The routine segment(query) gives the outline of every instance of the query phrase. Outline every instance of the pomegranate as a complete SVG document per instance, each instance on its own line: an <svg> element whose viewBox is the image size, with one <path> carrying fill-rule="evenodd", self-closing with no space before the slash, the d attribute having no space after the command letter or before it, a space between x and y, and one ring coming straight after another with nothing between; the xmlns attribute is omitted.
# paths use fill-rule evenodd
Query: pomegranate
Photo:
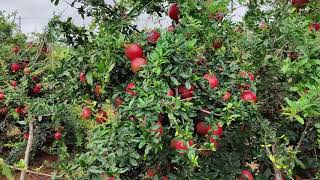
<svg viewBox="0 0 320 180"><path fill-rule="evenodd" d="M250 171L246 170L242 170L241 172L241 176L240 176L239 180L254 180L254 178Z"/></svg>
<svg viewBox="0 0 320 180"><path fill-rule="evenodd" d="M25 67L23 71L25 75L31 74L30 73L31 71L29 67Z"/></svg>
<svg viewBox="0 0 320 180"><path fill-rule="evenodd" d="M154 30L152 30L148 32L147 37L147 42L150 43L156 43L160 37L161 35L158 31Z"/></svg>
<svg viewBox="0 0 320 180"><path fill-rule="evenodd" d="M147 175L148 177L152 177L156 175L156 173L154 169L148 169L147 171Z"/></svg>
<svg viewBox="0 0 320 180"><path fill-rule="evenodd" d="M172 25L171 25L167 27L167 31L169 32L173 32L175 29L176 28Z"/></svg>
<svg viewBox="0 0 320 180"><path fill-rule="evenodd" d="M188 146L186 145L184 141L180 140L179 140L175 142L175 149L178 150L188 150ZM188 145L191 146L194 144L192 140L189 140Z"/></svg>
<svg viewBox="0 0 320 180"><path fill-rule="evenodd" d="M138 94L131 89L135 89L136 86L134 82L133 83L129 83L125 89L125 92L128 94L135 96Z"/></svg>
<svg viewBox="0 0 320 180"><path fill-rule="evenodd" d="M253 74L250 72L247 73L246 71L242 71L240 74L240 75L242 78L246 78L248 75L248 77L251 81L255 81L253 80L255 79Z"/></svg>
<svg viewBox="0 0 320 180"><path fill-rule="evenodd" d="M62 138L62 134L60 132L56 132L54 135L54 139L56 140L60 140Z"/></svg>
<svg viewBox="0 0 320 180"><path fill-rule="evenodd" d="M107 179L105 180L115 180L115 177L113 176L111 177L107 177Z"/></svg>
<svg viewBox="0 0 320 180"><path fill-rule="evenodd" d="M190 98L193 96L194 88L192 85L190 89L188 89L183 85L178 88L178 92L181 94L181 98L183 99Z"/></svg>
<svg viewBox="0 0 320 180"><path fill-rule="evenodd" d="M42 91L41 90L42 87L40 83L38 83L34 86L33 91L34 94L38 94Z"/></svg>
<svg viewBox="0 0 320 180"><path fill-rule="evenodd" d="M80 73L79 77L81 82L85 83L86 81L86 77L84 72L80 72Z"/></svg>
<svg viewBox="0 0 320 180"><path fill-rule="evenodd" d="M211 126L206 124L205 122L201 121L197 123L196 126L196 132L200 135L204 135L208 134L208 133L211 128Z"/></svg>
<svg viewBox="0 0 320 180"><path fill-rule="evenodd" d="M4 107L0 108L0 115L4 115L7 114L8 110L8 108L7 107Z"/></svg>
<svg viewBox="0 0 320 180"><path fill-rule="evenodd" d="M96 96L100 96L102 92L101 88L102 88L100 84L97 84L95 87L94 91Z"/></svg>
<svg viewBox="0 0 320 180"><path fill-rule="evenodd" d="M12 63L14 64L11 64L11 71L15 73L19 71L20 69L20 64L16 63Z"/></svg>
<svg viewBox="0 0 320 180"><path fill-rule="evenodd" d="M23 139L28 140L29 138L29 134L27 133L23 133Z"/></svg>
<svg viewBox="0 0 320 180"><path fill-rule="evenodd" d="M218 149L220 145L217 140L213 137L210 137L209 141L210 139L210 143L214 144L216 149Z"/></svg>
<svg viewBox="0 0 320 180"><path fill-rule="evenodd" d="M17 81L13 80L12 82L11 80L11 86L15 88L18 84Z"/></svg>
<svg viewBox="0 0 320 180"><path fill-rule="evenodd" d="M11 51L17 54L20 50L20 47L19 46L15 46L11 48Z"/></svg>
<svg viewBox="0 0 320 180"><path fill-rule="evenodd" d="M223 98L224 101L227 101L231 98L232 94L231 93L227 91L224 95Z"/></svg>
<svg viewBox="0 0 320 180"><path fill-rule="evenodd" d="M164 176L163 175L162 180L169 180L168 176Z"/></svg>
<svg viewBox="0 0 320 180"><path fill-rule="evenodd" d="M212 131L212 134L217 136L220 137L222 136L223 132L223 127L218 124L216 125L216 129Z"/></svg>
<svg viewBox="0 0 320 180"><path fill-rule="evenodd" d="M222 41L220 40L215 40L213 43L212 47L215 49L220 49L222 46Z"/></svg>
<svg viewBox="0 0 320 180"><path fill-rule="evenodd" d="M291 1L293 6L298 7L304 7L308 2L309 4L309 0L293 0Z"/></svg>
<svg viewBox="0 0 320 180"><path fill-rule="evenodd" d="M207 81L208 79L209 84L211 89L213 89L217 87L219 82L215 75L209 74L205 74L204 77Z"/></svg>
<svg viewBox="0 0 320 180"><path fill-rule="evenodd" d="M257 98L255 93L249 90L245 90L241 95L241 99L244 101L251 101L256 102Z"/></svg>
<svg viewBox="0 0 320 180"><path fill-rule="evenodd" d="M141 68L142 67L147 64L147 62L145 58L139 57L131 61L131 69L133 73L137 73Z"/></svg>
<svg viewBox="0 0 320 180"><path fill-rule="evenodd" d="M115 103L117 107L121 106L123 103L123 101L121 97L117 96L115 99L114 103Z"/></svg>
<svg viewBox="0 0 320 180"><path fill-rule="evenodd" d="M172 89L170 87L167 92L167 96L174 96L174 93Z"/></svg>
<svg viewBox="0 0 320 180"><path fill-rule="evenodd" d="M177 3L173 3L175 4L171 4L168 10L168 15L169 17L177 22L179 21L179 19L180 11Z"/></svg>
<svg viewBox="0 0 320 180"><path fill-rule="evenodd" d="M0 101L4 100L5 96L5 94L1 92L0 93Z"/></svg>
<svg viewBox="0 0 320 180"><path fill-rule="evenodd" d="M86 120L90 119L91 117L91 110L88 108L83 108L82 114L82 118Z"/></svg>
<svg viewBox="0 0 320 180"><path fill-rule="evenodd" d="M125 50L125 56L129 58L130 60L134 60L135 58L142 57L143 55L143 51L139 44L128 44L130 45L126 45Z"/></svg>
<svg viewBox="0 0 320 180"><path fill-rule="evenodd" d="M309 30L312 31L319 31L320 29L320 23L311 23L309 26Z"/></svg>

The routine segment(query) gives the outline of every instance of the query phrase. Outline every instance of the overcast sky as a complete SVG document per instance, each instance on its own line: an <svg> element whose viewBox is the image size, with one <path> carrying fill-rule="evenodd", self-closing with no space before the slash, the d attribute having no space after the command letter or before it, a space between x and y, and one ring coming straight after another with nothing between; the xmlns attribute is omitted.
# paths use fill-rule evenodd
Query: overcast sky
<svg viewBox="0 0 320 180"><path fill-rule="evenodd" d="M22 18L21 23L22 32L26 33L37 32L41 31L45 26L53 15L54 14L61 14L64 19L68 17L72 17L75 23L79 25L86 24L89 22L89 19L84 20L78 15L77 10L71 7L66 3L62 0L60 2L58 6L54 6L50 0L0 0L0 10L10 12L17 11L17 16ZM157 27L161 26L166 27L172 22L166 17L161 18L163 19L148 18L148 16L144 14L138 18L138 22L137 23L139 28L143 28L146 27L151 28L155 26ZM245 10L240 8L235 13L234 19L238 19L244 14ZM113 4L113 0L105 0L105 2Z"/></svg>

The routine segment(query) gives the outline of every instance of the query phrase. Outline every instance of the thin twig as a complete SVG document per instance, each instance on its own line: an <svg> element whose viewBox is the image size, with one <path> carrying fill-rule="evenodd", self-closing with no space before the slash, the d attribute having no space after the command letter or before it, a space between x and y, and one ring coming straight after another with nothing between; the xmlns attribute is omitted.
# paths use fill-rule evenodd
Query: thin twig
<svg viewBox="0 0 320 180"><path fill-rule="evenodd" d="M308 120L303 132L302 133L301 137L295 149L296 149L296 150L300 148L302 141L307 133L306 134L307 128L308 128L311 121L312 120Z"/></svg>
<svg viewBox="0 0 320 180"><path fill-rule="evenodd" d="M48 177L52 177L52 175L47 174L43 173L30 170L26 169L19 168L11 166L6 166L8 167L15 170L24 171L28 173L30 173L39 175Z"/></svg>

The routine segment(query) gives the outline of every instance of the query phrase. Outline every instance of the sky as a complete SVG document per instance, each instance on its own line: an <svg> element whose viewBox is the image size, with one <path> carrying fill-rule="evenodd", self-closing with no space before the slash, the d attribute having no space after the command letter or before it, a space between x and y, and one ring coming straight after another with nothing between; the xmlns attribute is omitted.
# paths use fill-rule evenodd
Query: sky
<svg viewBox="0 0 320 180"><path fill-rule="evenodd" d="M17 17L21 17L21 28L22 32L26 33L37 32L41 32L52 17L55 14L61 15L64 20L68 17L72 17L75 24L80 25L84 25L89 23L91 19L86 19L84 20L78 15L77 10L69 6L65 1L72 1L70 0L61 0L57 7L49 0L0 0L0 11L5 11L10 12L17 11ZM152 28L161 26L166 27L170 25L171 21L168 17L162 17L161 19L150 17L145 14L143 14L137 18L137 24L139 29L146 28ZM245 9L239 8L234 14L233 19L238 20L245 13ZM113 0L105 0L106 4L107 3L113 4ZM16 22L18 23L18 19Z"/></svg>

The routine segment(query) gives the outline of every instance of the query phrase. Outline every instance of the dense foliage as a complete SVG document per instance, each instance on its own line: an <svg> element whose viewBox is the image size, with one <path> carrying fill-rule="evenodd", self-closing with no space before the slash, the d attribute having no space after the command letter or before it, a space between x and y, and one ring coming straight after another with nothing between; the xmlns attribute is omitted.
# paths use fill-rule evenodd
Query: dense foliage
<svg viewBox="0 0 320 180"><path fill-rule="evenodd" d="M4 17L0 27L7 30L1 34L1 91L5 95L0 106L9 110L2 114L1 127L3 152L17 156L5 158L8 163L16 162L20 151L26 147L21 137L14 140L8 135L9 126L14 126L27 134L29 121L35 121L36 130L32 153L45 152L59 154L58 172L63 178L94 179L248 179L275 179L290 178L319 179L320 117L320 10L318 1L267 1L263 2L245 1L184 1L169 2L165 1L120 1L111 6L102 0L88 1L75 0L71 5L78 8L80 15L92 17L92 24L88 28L74 26L71 18L64 22L55 17L49 24L48 31L29 47L25 43L25 38L11 32L12 27ZM173 26L139 30L132 22L143 12L159 16L170 16ZM231 19L235 4L248 7L244 19L236 23ZM31 73L25 73L11 66L17 62L21 68L30 68ZM25 114L14 112L15 107L27 107ZM17 87L12 87L12 80L19 81ZM10 47L20 47L18 53ZM38 93L37 82L42 86ZM24 62L27 57L29 64Z"/></svg>

